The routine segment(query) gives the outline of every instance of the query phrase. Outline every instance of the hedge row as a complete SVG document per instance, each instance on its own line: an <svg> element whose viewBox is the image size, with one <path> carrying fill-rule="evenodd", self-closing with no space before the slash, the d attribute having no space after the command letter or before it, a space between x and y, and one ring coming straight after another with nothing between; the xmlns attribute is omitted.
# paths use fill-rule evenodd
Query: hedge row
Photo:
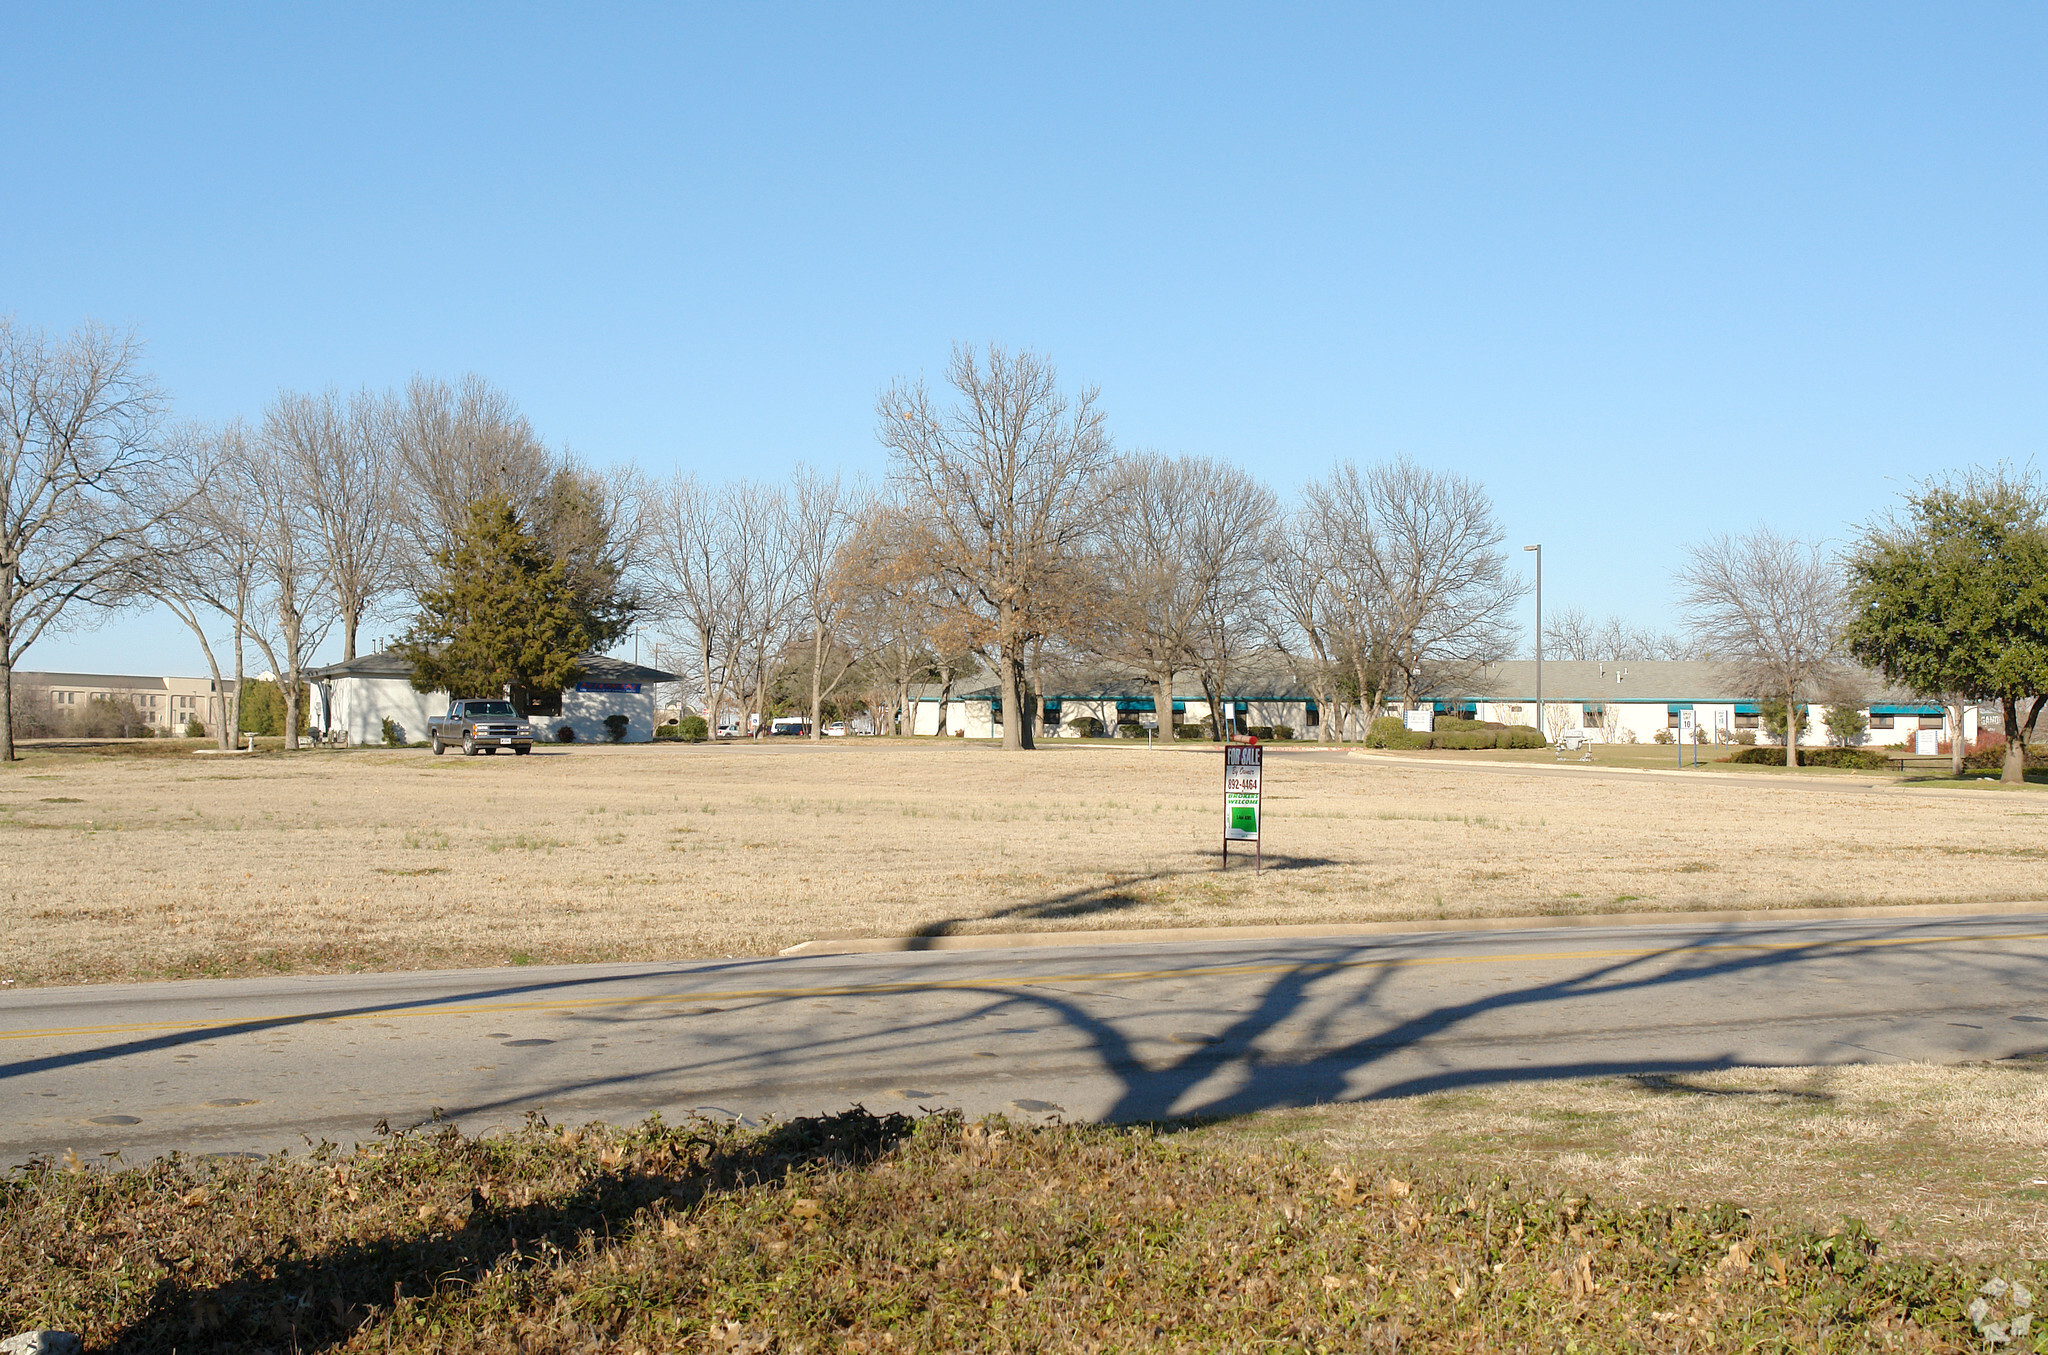
<svg viewBox="0 0 2048 1355"><path fill-rule="evenodd" d="M1885 754L1865 749L1828 747L1800 750L1801 765L1862 770L1884 770L1889 766ZM1744 749L1724 759L1731 764L1785 766L1785 750L1781 747L1753 747Z"/></svg>
<svg viewBox="0 0 2048 1355"><path fill-rule="evenodd" d="M1392 749L1530 749L1545 747L1548 741L1534 727L1523 725L1490 725L1477 721L1446 719L1438 721L1436 729L1427 733L1408 730L1400 718L1388 716L1375 720L1370 728L1367 741L1371 746Z"/></svg>

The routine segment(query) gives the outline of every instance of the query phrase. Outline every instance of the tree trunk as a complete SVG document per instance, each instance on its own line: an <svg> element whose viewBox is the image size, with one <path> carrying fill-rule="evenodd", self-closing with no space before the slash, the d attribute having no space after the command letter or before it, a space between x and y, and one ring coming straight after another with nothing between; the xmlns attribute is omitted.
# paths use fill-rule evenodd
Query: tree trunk
<svg viewBox="0 0 2048 1355"><path fill-rule="evenodd" d="M821 686L824 634L822 626L814 628L810 705L810 737L813 742L821 741L823 736L821 725L822 705Z"/></svg>
<svg viewBox="0 0 2048 1355"><path fill-rule="evenodd" d="M342 662L348 662L356 657L357 636L360 619L360 610L343 612L343 645Z"/></svg>
<svg viewBox="0 0 2048 1355"><path fill-rule="evenodd" d="M723 694L714 694L712 679L712 648L708 632L700 632L699 656L702 665L701 672L703 695L703 715L707 722L707 739L715 740L717 736L717 695Z"/></svg>
<svg viewBox="0 0 2048 1355"><path fill-rule="evenodd" d="M1162 746L1172 744L1177 738L1177 731L1174 726L1172 708L1172 676L1169 672L1163 677L1155 676L1155 709L1159 740Z"/></svg>
<svg viewBox="0 0 2048 1355"><path fill-rule="evenodd" d="M11 628L0 624L0 763L16 761L12 724L12 689Z"/></svg>
<svg viewBox="0 0 2048 1355"><path fill-rule="evenodd" d="M1786 720L1786 767L1795 768L1799 765L1798 742L1799 729L1798 716L1798 705L1796 696L1788 693Z"/></svg>
<svg viewBox="0 0 2048 1355"><path fill-rule="evenodd" d="M939 710L935 730L936 736L943 737L948 734L949 709L954 680L954 668L949 662L940 666L941 688L939 700Z"/></svg>
<svg viewBox="0 0 2048 1355"><path fill-rule="evenodd" d="M285 749L296 750L300 747L298 733L301 696L297 665L293 663L285 676Z"/></svg>
<svg viewBox="0 0 2048 1355"><path fill-rule="evenodd" d="M1004 715L1002 747L1007 751L1027 751L1035 748L1024 709L1024 701L1027 684L1024 674L1024 656L1011 644L1006 644L1001 652L1001 696Z"/></svg>
<svg viewBox="0 0 2048 1355"><path fill-rule="evenodd" d="M1960 780L1965 769L1964 765L1967 752L1965 737L1965 719L1966 703L1959 699L1947 709L1953 715L1951 745L1951 775Z"/></svg>
<svg viewBox="0 0 2048 1355"><path fill-rule="evenodd" d="M2026 727L2019 720L2019 700L2010 694L2000 698L2006 741L2000 779L2001 784L2019 785L2024 783ZM2036 701L2034 714L2038 717L2041 703Z"/></svg>

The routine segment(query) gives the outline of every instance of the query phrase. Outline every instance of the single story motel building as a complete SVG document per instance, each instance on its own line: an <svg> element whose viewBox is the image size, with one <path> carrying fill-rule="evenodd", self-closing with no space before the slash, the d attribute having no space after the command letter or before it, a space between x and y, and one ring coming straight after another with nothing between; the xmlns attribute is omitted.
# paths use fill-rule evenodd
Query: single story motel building
<svg viewBox="0 0 2048 1355"><path fill-rule="evenodd" d="M1542 663L1544 729L1552 737L1576 728L1590 741L1653 742L1661 730L1675 739L1683 711L1690 709L1710 740L1731 743L1747 732L1761 745L1775 742L1762 723L1762 702L1769 694L1749 693L1727 666L1707 661L1643 661L1617 662L1553 660ZM1075 737L1074 721L1093 716L1108 730L1120 723L1153 723L1155 690L1143 680L1102 670L1051 686L1045 697L1045 734ZM1536 662L1525 660L1499 663L1418 703L1438 715L1508 724L1536 725ZM1237 694L1223 699L1235 728L1288 725L1297 739L1315 739L1323 713L1290 673L1252 662L1231 685ZM1888 686L1872 673L1856 672L1870 726L1856 746L1911 748L1922 730L1945 742L1952 738L1951 719L1940 704ZM946 711L946 731L968 739L1001 736L1001 693L994 675L983 671L957 684ZM1179 676L1173 684L1173 722L1184 724L1206 720L1210 706L1197 681ZM912 733L938 734L941 690L937 683L912 687ZM1814 702L1801 724L1800 746L1824 747L1833 742L1822 718L1823 704ZM1978 733L1977 709L1965 706L1963 737L1973 743ZM1352 741L1364 737L1356 715L1338 736Z"/></svg>
<svg viewBox="0 0 2048 1355"><path fill-rule="evenodd" d="M379 744L382 740L382 721L388 717L397 726L400 740L409 743L426 739L427 717L445 714L451 699L447 692L420 692L411 687L409 663L387 650L305 672L310 691L309 725L317 732L340 732L349 745ZM655 733L655 684L676 682L675 675L614 658L586 654L578 659L584 676L575 686L558 692L528 694L521 715L533 724L536 742L560 741L562 729L572 730L575 742L609 743L606 718L618 713L628 717L624 742L649 742Z"/></svg>

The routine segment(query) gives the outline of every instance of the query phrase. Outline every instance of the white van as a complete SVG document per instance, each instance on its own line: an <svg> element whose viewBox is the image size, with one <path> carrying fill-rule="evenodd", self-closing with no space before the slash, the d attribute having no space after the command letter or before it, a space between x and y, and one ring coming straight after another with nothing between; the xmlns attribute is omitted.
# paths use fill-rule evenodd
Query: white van
<svg viewBox="0 0 2048 1355"><path fill-rule="evenodd" d="M808 717L802 716L774 717L771 723L769 732L771 736L806 736L809 732L810 723Z"/></svg>

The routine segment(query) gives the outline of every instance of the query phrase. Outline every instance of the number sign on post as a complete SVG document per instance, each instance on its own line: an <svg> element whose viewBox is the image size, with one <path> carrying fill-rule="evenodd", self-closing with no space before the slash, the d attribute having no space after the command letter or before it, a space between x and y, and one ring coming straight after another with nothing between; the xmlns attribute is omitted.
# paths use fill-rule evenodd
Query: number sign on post
<svg viewBox="0 0 2048 1355"><path fill-rule="evenodd" d="M1262 774L1262 747L1255 744L1228 744L1224 750L1224 798L1225 816L1223 858L1227 869L1229 844L1233 841L1251 841L1255 847L1255 870L1262 870L1262 848L1260 835Z"/></svg>

